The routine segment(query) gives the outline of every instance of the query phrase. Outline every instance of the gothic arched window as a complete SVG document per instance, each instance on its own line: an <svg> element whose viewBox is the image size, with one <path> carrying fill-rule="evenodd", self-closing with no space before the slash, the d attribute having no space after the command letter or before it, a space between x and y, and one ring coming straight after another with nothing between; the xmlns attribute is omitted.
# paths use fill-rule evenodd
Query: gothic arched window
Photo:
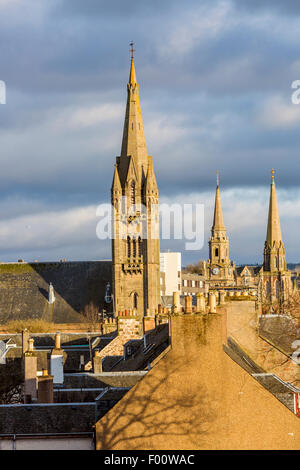
<svg viewBox="0 0 300 470"><path fill-rule="evenodd" d="M215 250L215 255L216 257L219 256L219 250L217 247Z"/></svg>
<svg viewBox="0 0 300 470"><path fill-rule="evenodd" d="M129 235L127 238L127 248L128 258L132 257L131 256L131 241Z"/></svg>
<svg viewBox="0 0 300 470"><path fill-rule="evenodd" d="M141 257L142 255L142 241L140 236L138 239L138 256Z"/></svg>
<svg viewBox="0 0 300 470"><path fill-rule="evenodd" d="M138 308L138 294L135 292L133 295L133 308L136 309Z"/></svg>
<svg viewBox="0 0 300 470"><path fill-rule="evenodd" d="M276 298L279 299L279 282L277 279L275 282L275 286Z"/></svg>
<svg viewBox="0 0 300 470"><path fill-rule="evenodd" d="M136 194L135 183L133 180L130 185L130 199L131 205L135 205L136 201Z"/></svg>
<svg viewBox="0 0 300 470"><path fill-rule="evenodd" d="M134 238L132 243L133 251L133 257L136 258L137 251L136 248L136 241Z"/></svg>

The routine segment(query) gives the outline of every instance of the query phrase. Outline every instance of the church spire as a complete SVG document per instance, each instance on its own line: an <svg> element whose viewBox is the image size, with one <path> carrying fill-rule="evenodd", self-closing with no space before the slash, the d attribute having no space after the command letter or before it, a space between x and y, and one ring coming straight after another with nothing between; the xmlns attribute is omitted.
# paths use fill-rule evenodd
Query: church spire
<svg viewBox="0 0 300 470"><path fill-rule="evenodd" d="M234 281L233 274L234 263L231 262L229 256L229 240L226 234L226 229L224 223L223 217L219 184L219 174L217 171L217 181L213 225L211 231L211 236L209 240L209 258L208 262L209 274L209 281L211 286L223 286L232 285Z"/></svg>
<svg viewBox="0 0 300 470"><path fill-rule="evenodd" d="M219 174L217 171L217 182L216 193L215 202L214 217L212 231L213 232L217 230L221 230L224 231L225 227L223 217L221 202L221 199L219 185Z"/></svg>
<svg viewBox="0 0 300 470"><path fill-rule="evenodd" d="M128 157L133 158L139 177L143 179L147 170L148 162L148 157L145 138L139 95L139 85L137 82L132 47L131 51L131 61L129 79L127 87L127 102L125 118L121 154L121 163L122 173L127 171L128 166Z"/></svg>
<svg viewBox="0 0 300 470"><path fill-rule="evenodd" d="M274 242L278 243L282 241L282 237L280 223L278 208L276 193L275 183L274 176L275 171L272 168L272 176L270 192L269 208L268 221L266 243L269 247L273 246Z"/></svg>
<svg viewBox="0 0 300 470"><path fill-rule="evenodd" d="M136 75L134 62L134 58L132 56L131 61L131 63L129 79L129 84L133 86L134 85L137 83L136 80Z"/></svg>

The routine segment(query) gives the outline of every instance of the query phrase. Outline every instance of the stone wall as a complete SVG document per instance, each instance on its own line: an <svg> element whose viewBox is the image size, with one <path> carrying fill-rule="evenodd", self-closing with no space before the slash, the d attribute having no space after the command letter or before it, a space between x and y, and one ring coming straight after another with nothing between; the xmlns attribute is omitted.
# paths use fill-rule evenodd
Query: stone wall
<svg viewBox="0 0 300 470"><path fill-rule="evenodd" d="M105 303L106 283L112 284L111 261L94 261L92 262L22 263L14 263L0 264L0 325L12 320L27 319L42 319L49 322L62 323L70 323L83 321L81 313L87 305L94 302L101 312L103 308L108 311L112 310L112 306ZM54 288L56 300L51 306L48 302L48 288L51 281Z"/></svg>

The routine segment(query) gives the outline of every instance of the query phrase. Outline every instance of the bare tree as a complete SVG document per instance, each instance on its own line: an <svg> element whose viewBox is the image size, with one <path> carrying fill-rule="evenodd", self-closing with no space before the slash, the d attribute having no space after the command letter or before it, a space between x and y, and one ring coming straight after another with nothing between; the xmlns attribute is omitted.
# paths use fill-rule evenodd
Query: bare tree
<svg viewBox="0 0 300 470"><path fill-rule="evenodd" d="M84 322L89 324L90 326L99 328L100 322L101 324L100 318L99 309L97 305L92 301L90 303L86 305L81 313L84 318Z"/></svg>

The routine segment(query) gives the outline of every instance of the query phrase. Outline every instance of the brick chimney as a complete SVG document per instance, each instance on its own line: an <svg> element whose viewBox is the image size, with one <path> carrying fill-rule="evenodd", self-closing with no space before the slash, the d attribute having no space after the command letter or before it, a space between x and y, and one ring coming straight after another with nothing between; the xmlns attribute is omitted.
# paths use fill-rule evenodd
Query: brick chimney
<svg viewBox="0 0 300 470"><path fill-rule="evenodd" d="M37 372L37 355L34 349L34 340L29 338L27 350L24 354L23 358L24 362L24 403L29 403L33 402L37 400L37 378L36 380Z"/></svg>
<svg viewBox="0 0 300 470"><path fill-rule="evenodd" d="M96 350L93 359L93 370L95 374L103 373L102 372L102 361L103 357L101 355L99 350Z"/></svg>
<svg viewBox="0 0 300 470"><path fill-rule="evenodd" d="M53 403L53 377L52 375L48 375L48 371L47 369L43 369L43 375L38 377L38 403Z"/></svg>
<svg viewBox="0 0 300 470"><path fill-rule="evenodd" d="M28 342L30 335L30 334L27 328L25 328L22 332L22 354L24 354L28 349Z"/></svg>

